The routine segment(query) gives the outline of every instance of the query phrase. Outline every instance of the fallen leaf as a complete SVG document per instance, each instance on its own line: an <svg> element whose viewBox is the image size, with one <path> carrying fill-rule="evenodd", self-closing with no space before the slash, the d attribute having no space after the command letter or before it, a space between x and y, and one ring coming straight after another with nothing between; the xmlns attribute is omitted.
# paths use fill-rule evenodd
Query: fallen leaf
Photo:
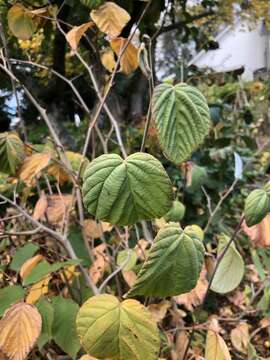
<svg viewBox="0 0 270 360"><path fill-rule="evenodd" d="M133 271L122 271L122 274L125 281L129 286L130 287L132 287L134 284L137 278L137 276L135 272Z"/></svg>
<svg viewBox="0 0 270 360"><path fill-rule="evenodd" d="M36 204L34 209L33 216L32 216L34 220L38 220L44 216L47 209L48 205L47 197L44 191L42 191L39 199Z"/></svg>
<svg viewBox="0 0 270 360"><path fill-rule="evenodd" d="M92 10L90 14L92 19L100 30L112 38L114 38L118 36L129 21L130 20L130 16L126 10L116 4L112 2L106 2L106 3L98 8L99 9Z"/></svg>
<svg viewBox="0 0 270 360"><path fill-rule="evenodd" d="M101 62L104 67L110 72L113 72L115 68L116 63L114 55L114 53L111 48L106 48L101 54Z"/></svg>
<svg viewBox="0 0 270 360"><path fill-rule="evenodd" d="M250 338L249 337L249 327L247 323L243 322L235 326L237 327L231 330L230 336L232 344L236 350L242 353L247 353L248 346Z"/></svg>
<svg viewBox="0 0 270 360"><path fill-rule="evenodd" d="M40 315L36 308L23 302L21 302L11 306L5 313L0 323L0 350L11 360L24 360L33 347L41 332L42 320Z"/></svg>
<svg viewBox="0 0 270 360"><path fill-rule="evenodd" d="M254 244L255 246L260 247L270 247L270 214L268 214L261 222L253 226L249 227L247 225L245 221L244 221L242 225L242 229L251 240Z"/></svg>
<svg viewBox="0 0 270 360"><path fill-rule="evenodd" d="M102 228L100 224L94 220L90 219L86 219L85 221L84 219L84 228L86 236L87 236L94 239L100 238L103 234L103 232Z"/></svg>
<svg viewBox="0 0 270 360"><path fill-rule="evenodd" d="M208 287L208 281L206 277L207 273L205 267L201 271L199 279L195 288L193 289L188 293L182 294L178 296L175 296L174 299L179 305L184 305L184 306L187 310L191 311L196 307L202 304L204 297Z"/></svg>
<svg viewBox="0 0 270 360"><path fill-rule="evenodd" d="M27 260L22 266L20 270L20 277L23 279L25 279L31 272L42 259L43 261L44 257L41 255L39 254Z"/></svg>
<svg viewBox="0 0 270 360"><path fill-rule="evenodd" d="M95 24L92 22L88 22L83 24L82 25L73 27L66 35L66 39L73 51L76 51L79 43L82 37L88 29L92 27Z"/></svg>
<svg viewBox="0 0 270 360"><path fill-rule="evenodd" d="M89 272L92 279L95 284L96 284L103 278L104 274L109 268L110 261L106 252L106 244L102 244L100 245L99 245L93 249L92 253L95 259L96 259L90 268Z"/></svg>
<svg viewBox="0 0 270 360"><path fill-rule="evenodd" d="M165 300L157 304L151 304L147 307L151 314L153 318L157 323L163 320L170 306L171 305L169 301Z"/></svg>
<svg viewBox="0 0 270 360"><path fill-rule="evenodd" d="M66 215L70 210L72 205L72 199L73 199L72 195L66 195L62 194L64 195L51 195L47 197L48 201L48 205L46 213L48 220L50 224L59 225L61 225Z"/></svg>
<svg viewBox="0 0 270 360"><path fill-rule="evenodd" d="M49 287L48 286L51 279L51 277L49 274L48 276L36 283L30 288L29 293L26 298L26 302L29 304L34 304L39 300L42 295L46 295L48 293L49 289Z"/></svg>
<svg viewBox="0 0 270 360"><path fill-rule="evenodd" d="M124 38L116 38L118 39L113 39L110 43L111 47L117 56L121 56L120 63L121 67L120 71L127 75L131 74L132 72L136 70L139 65L138 60L138 49L134 45L130 43L126 46L128 42L128 40Z"/></svg>
<svg viewBox="0 0 270 360"><path fill-rule="evenodd" d="M177 357L175 358L178 360L184 360L184 358L188 344L189 344L189 337L187 332L185 331L180 331L178 335L177 336L176 341L175 352Z"/></svg>
<svg viewBox="0 0 270 360"><path fill-rule="evenodd" d="M205 360L231 360L231 357L227 346L225 342L221 336L219 334L219 328L218 321L214 318L210 320L209 329L207 333L205 352Z"/></svg>
<svg viewBox="0 0 270 360"><path fill-rule="evenodd" d="M35 178L40 176L41 171L45 169L48 166L51 159L51 155L48 153L38 153L30 156L25 159L22 166L19 174L20 178L26 185L31 186L35 183Z"/></svg>

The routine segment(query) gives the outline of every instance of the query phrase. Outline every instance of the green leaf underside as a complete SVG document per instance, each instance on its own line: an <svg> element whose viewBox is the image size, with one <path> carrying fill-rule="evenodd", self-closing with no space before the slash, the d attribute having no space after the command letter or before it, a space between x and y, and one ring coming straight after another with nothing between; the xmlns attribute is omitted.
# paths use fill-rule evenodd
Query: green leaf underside
<svg viewBox="0 0 270 360"><path fill-rule="evenodd" d="M147 309L137 301L132 299L120 303L117 298L111 295L99 295L89 299L81 308L78 314L76 323L79 336L82 345L89 354L100 359L109 358L116 360L151 360L156 360L158 357L160 342L157 326Z"/></svg>
<svg viewBox="0 0 270 360"><path fill-rule="evenodd" d="M196 237L190 237L180 228L178 224L171 223L158 232L149 253L148 257L138 275L136 282L126 296L131 297L136 295L155 296L160 296L164 297L177 295L191 291L196 285L201 271L204 255L204 248L200 240Z"/></svg>
<svg viewBox="0 0 270 360"><path fill-rule="evenodd" d="M151 155L144 153L136 153L131 155L124 161L118 154L108 154L102 155L90 163L86 169L84 175L83 191L84 203L90 214L94 215L97 219L120 225L130 225L135 223L139 220L148 220L162 217L170 208L172 204L172 186L169 178L160 162Z"/></svg>
<svg viewBox="0 0 270 360"><path fill-rule="evenodd" d="M30 243L27 244L17 249L13 257L12 261L9 268L15 271L19 271L24 262L30 258L36 253L40 246Z"/></svg>
<svg viewBox="0 0 270 360"><path fill-rule="evenodd" d="M37 302L36 306L42 318L42 330L37 342L39 349L40 349L48 342L52 339L52 328L54 316L54 309L52 305L43 297Z"/></svg>
<svg viewBox="0 0 270 360"><path fill-rule="evenodd" d="M0 171L9 174L14 175L19 166L21 165L25 157L24 145L16 133L5 132L0 134Z"/></svg>
<svg viewBox="0 0 270 360"><path fill-rule="evenodd" d="M183 83L173 86L165 83L156 87L154 91L153 102L153 112L159 136L159 139L166 156L173 162L178 164L188 159L193 151L201 144L208 133L211 126L209 109L206 101L203 95L195 88Z"/></svg>
<svg viewBox="0 0 270 360"><path fill-rule="evenodd" d="M53 325L52 329L53 339L58 346L68 354L69 354L72 359L75 359L78 352L80 348L80 343L76 331L75 322L79 307L75 302L69 299L66 299L60 296L52 298L52 303L54 310L54 318Z"/></svg>
<svg viewBox="0 0 270 360"><path fill-rule="evenodd" d="M246 222L249 227L258 224L267 215L270 210L270 197L265 189L256 189L250 193L246 200L245 205L244 213Z"/></svg>
<svg viewBox="0 0 270 360"><path fill-rule="evenodd" d="M229 248L220 263L216 272L211 286L211 290L218 293L223 294L230 292L236 288L240 283L244 275L245 266L242 257L236 248L234 244L231 244ZM219 241L220 241L218 248L218 256L222 252L229 240L227 236L222 236Z"/></svg>
<svg viewBox="0 0 270 360"><path fill-rule="evenodd" d="M5 311L13 304L23 299L24 295L25 295L25 291L21 286L17 285L12 285L14 286L8 286L2 289L0 289L0 316L2 316Z"/></svg>

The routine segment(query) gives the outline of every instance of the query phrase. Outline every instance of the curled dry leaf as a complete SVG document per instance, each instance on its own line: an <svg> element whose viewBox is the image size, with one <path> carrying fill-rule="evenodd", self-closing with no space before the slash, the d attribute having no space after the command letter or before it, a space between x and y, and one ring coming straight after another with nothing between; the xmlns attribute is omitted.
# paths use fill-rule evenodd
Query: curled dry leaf
<svg viewBox="0 0 270 360"><path fill-rule="evenodd" d="M66 195L62 194L64 195L52 195L48 196L48 205L46 213L49 223L57 225L61 225L65 217L70 210L72 206L72 195Z"/></svg>
<svg viewBox="0 0 270 360"><path fill-rule="evenodd" d="M246 234L251 240L254 244L255 246L260 247L270 247L270 214L268 214L261 222L253 226L249 227L247 225L245 221L243 222L242 227L243 230Z"/></svg>
<svg viewBox="0 0 270 360"><path fill-rule="evenodd" d="M84 228L85 232L88 237L96 239L101 237L103 234L103 233L108 231L108 232L112 230L112 225L106 222L96 222L95 220L91 219L86 219L84 222Z"/></svg>
<svg viewBox="0 0 270 360"><path fill-rule="evenodd" d="M20 179L24 182L29 186L33 185L36 177L40 176L41 171L45 169L48 166L51 159L51 155L48 153L38 153L30 156L25 159L21 168L20 173Z"/></svg>
<svg viewBox="0 0 270 360"><path fill-rule="evenodd" d="M130 287L132 287L134 284L137 278L137 276L135 272L131 270L132 271L122 271L122 274L125 281L129 286Z"/></svg>
<svg viewBox="0 0 270 360"><path fill-rule="evenodd" d="M147 240L143 239L140 239L137 244L135 248L135 251L137 255L137 257L141 259L141 260L145 260L146 258L146 248L151 245L150 244Z"/></svg>
<svg viewBox="0 0 270 360"><path fill-rule="evenodd" d="M159 322L163 320L170 306L170 302L166 300L165 300L157 304L150 304L147 308L150 312L152 316L153 320L154 320L157 322Z"/></svg>
<svg viewBox="0 0 270 360"><path fill-rule="evenodd" d="M101 54L101 62L104 67L110 72L113 72L115 68L116 62L114 57L114 53L111 48L106 48Z"/></svg>
<svg viewBox="0 0 270 360"><path fill-rule="evenodd" d="M51 279L51 277L49 274L48 276L36 283L30 288L29 293L26 298L26 302L29 304L34 304L39 300L42 295L46 295L48 293L49 289L49 287L48 286Z"/></svg>
<svg viewBox="0 0 270 360"><path fill-rule="evenodd" d="M187 347L189 343L189 337L187 331L180 331L177 336L176 341L175 349L172 350L171 353L172 360L184 360L184 355L185 357Z"/></svg>
<svg viewBox="0 0 270 360"><path fill-rule="evenodd" d="M43 261L44 257L41 255L39 254L27 260L22 266L20 270L20 277L23 279L25 279L31 272L42 259Z"/></svg>
<svg viewBox="0 0 270 360"><path fill-rule="evenodd" d="M88 22L83 24L82 25L73 27L66 35L66 39L73 51L76 51L80 41L82 37L88 29L92 27L95 24L92 22Z"/></svg>
<svg viewBox="0 0 270 360"><path fill-rule="evenodd" d="M118 36L129 21L130 20L130 16L127 11L122 8L116 4L112 2L106 2L106 3L98 8L99 9L92 10L90 14L92 19L100 30L112 38L114 38Z"/></svg>
<svg viewBox="0 0 270 360"><path fill-rule="evenodd" d="M184 306L187 310L191 311L196 307L202 304L208 285L208 281L206 277L207 273L205 268L203 268L200 274L200 275L199 279L195 288L188 293L179 295L174 297L175 301L180 305L184 305Z"/></svg>
<svg viewBox="0 0 270 360"><path fill-rule="evenodd" d="M33 219L38 220L44 216L46 212L48 205L47 197L44 191L42 191L40 197L35 206L33 214Z"/></svg>
<svg viewBox="0 0 270 360"><path fill-rule="evenodd" d="M20 302L10 307L5 313L0 323L0 350L11 360L24 360L33 347L41 332L42 320L40 315L36 308L23 302Z"/></svg>
<svg viewBox="0 0 270 360"><path fill-rule="evenodd" d="M90 268L89 272L92 279L95 284L96 284L102 279L105 272L109 269L109 265L110 261L106 252L106 244L103 244L99 245L93 249L92 253L96 260L94 262Z"/></svg>
<svg viewBox="0 0 270 360"><path fill-rule="evenodd" d="M249 328L248 324L243 322L237 325L236 328L232 329L230 336L232 344L236 350L242 353L247 353L249 341Z"/></svg>
<svg viewBox="0 0 270 360"><path fill-rule="evenodd" d="M130 43L127 46L128 40L124 38L115 38L117 39L113 39L110 43L111 47L117 56L121 56L121 58L120 63L121 67L120 71L127 75L131 74L132 72L136 70L139 65L138 60L138 49L134 45Z"/></svg>

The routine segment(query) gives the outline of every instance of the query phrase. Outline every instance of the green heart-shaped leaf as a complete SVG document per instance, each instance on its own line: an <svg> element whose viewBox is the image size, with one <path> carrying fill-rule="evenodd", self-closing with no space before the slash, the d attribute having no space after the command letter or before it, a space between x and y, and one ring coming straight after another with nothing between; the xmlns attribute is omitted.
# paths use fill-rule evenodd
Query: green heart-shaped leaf
<svg viewBox="0 0 270 360"><path fill-rule="evenodd" d="M270 210L270 197L265 189L256 189L249 194L245 202L245 206L244 213L246 222L249 227L250 227L259 223L267 215Z"/></svg>
<svg viewBox="0 0 270 360"><path fill-rule="evenodd" d="M149 252L148 257L138 275L136 282L127 295L129 298L135 295L156 296L160 296L164 297L178 295L190 291L196 286L202 267L204 255L204 248L201 241L195 236L189 235L180 228L178 224L170 223L159 231Z"/></svg>
<svg viewBox="0 0 270 360"><path fill-rule="evenodd" d="M86 169L84 174L83 191L83 197L85 206L90 214L94 215L97 219L120 225L128 225L136 223L139 220L148 220L161 217L168 212L172 204L172 187L169 178L160 162L151 155L144 153L136 153L123 160L118 154L106 154L99 157L90 163Z"/></svg>
<svg viewBox="0 0 270 360"><path fill-rule="evenodd" d="M144 306L137 301L132 299L121 302L115 297L111 295L98 295L91 298L83 304L78 313L76 322L79 338L84 349L92 356L100 359L111 358L118 360L156 360L158 357L160 341L157 326L150 313Z"/></svg>
<svg viewBox="0 0 270 360"><path fill-rule="evenodd" d="M180 163L190 157L191 153L202 143L210 128L210 115L207 103L203 95L195 88L183 83L174 86L169 84L163 83L155 88L153 99L153 112L161 144L167 157L176 164Z"/></svg>

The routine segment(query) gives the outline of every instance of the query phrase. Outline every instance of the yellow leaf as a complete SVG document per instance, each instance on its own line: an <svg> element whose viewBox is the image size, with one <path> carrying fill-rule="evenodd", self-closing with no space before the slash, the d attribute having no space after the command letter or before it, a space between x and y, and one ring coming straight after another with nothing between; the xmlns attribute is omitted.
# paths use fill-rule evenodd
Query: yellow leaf
<svg viewBox="0 0 270 360"><path fill-rule="evenodd" d="M42 320L40 315L36 308L23 302L20 302L10 307L5 313L0 323L0 350L11 360L24 360L34 345L40 334L41 330Z"/></svg>
<svg viewBox="0 0 270 360"><path fill-rule="evenodd" d="M44 257L43 256L39 254L27 260L22 266L20 270L20 275L22 279L25 279L31 272L36 266Z"/></svg>
<svg viewBox="0 0 270 360"><path fill-rule="evenodd" d="M205 360L231 360L231 357L229 351L225 342L222 337L218 334L218 325L217 320L213 319L210 324L210 326L207 335L206 341L205 356Z"/></svg>
<svg viewBox="0 0 270 360"><path fill-rule="evenodd" d="M90 15L93 20L100 30L112 38L114 38L118 36L129 21L130 20L130 16L127 11L122 8L116 4L112 2L107 2L101 6L97 9L91 11Z"/></svg>
<svg viewBox="0 0 270 360"><path fill-rule="evenodd" d="M33 185L35 178L39 176L40 172L46 168L48 166L51 159L51 155L48 153L38 153L30 156L25 159L21 169L20 172L20 179L24 182L29 186Z"/></svg>
<svg viewBox="0 0 270 360"><path fill-rule="evenodd" d="M72 204L72 199L73 199L72 195L51 195L49 196L48 197L48 205L46 213L49 223L56 225L61 225L67 214L71 208Z"/></svg>
<svg viewBox="0 0 270 360"><path fill-rule="evenodd" d="M83 25L73 27L66 35L66 39L71 47L73 51L77 50L78 45L82 37L88 29L94 25L93 22L89 22L82 24Z"/></svg>
<svg viewBox="0 0 270 360"><path fill-rule="evenodd" d="M31 287L29 293L26 298L26 302L29 304L34 304L38 301L41 296L47 294L49 290L48 286L50 279L51 281L51 277L49 274L48 276L36 283Z"/></svg>
<svg viewBox="0 0 270 360"><path fill-rule="evenodd" d="M72 265L67 267L60 273L60 276L63 282L69 281L67 282L72 282L73 278L78 276L81 274L78 272L76 272L76 266Z"/></svg>
<svg viewBox="0 0 270 360"><path fill-rule="evenodd" d="M44 191L42 191L40 197L35 206L33 214L33 219L38 220L44 216L47 209L48 205L47 197Z"/></svg>
<svg viewBox="0 0 270 360"><path fill-rule="evenodd" d="M236 328L232 329L231 333L230 335L232 344L237 351L238 349L238 351L246 354L247 352L249 341L250 341L249 336L249 328L248 324L243 322L237 325Z"/></svg>
<svg viewBox="0 0 270 360"><path fill-rule="evenodd" d="M120 53L121 55L121 61L120 59L121 70L124 74L128 75L134 71L136 70L139 65L138 60L138 50L135 46L130 43L126 46L128 40L124 38L116 38L118 39L113 39L110 43L111 46L113 50L116 54L118 57Z"/></svg>
<svg viewBox="0 0 270 360"><path fill-rule="evenodd" d="M101 62L106 69L110 72L114 72L113 71L115 68L116 62L115 60L113 50L112 52L111 48L107 48L102 52L101 57Z"/></svg>
<svg viewBox="0 0 270 360"><path fill-rule="evenodd" d="M13 35L22 40L26 40L30 39L36 30L37 28L37 24L33 21L33 17L29 11L23 6L19 4L16 4L12 6L8 12L8 22L9 28Z"/></svg>
<svg viewBox="0 0 270 360"><path fill-rule="evenodd" d="M156 225L158 229L162 229L168 224L164 218L159 218L161 219L155 219L155 225Z"/></svg>
<svg viewBox="0 0 270 360"><path fill-rule="evenodd" d="M157 322L159 322L163 320L170 306L170 302L166 300L165 300L157 304L150 304L147 308L150 312L152 316L153 319Z"/></svg>

